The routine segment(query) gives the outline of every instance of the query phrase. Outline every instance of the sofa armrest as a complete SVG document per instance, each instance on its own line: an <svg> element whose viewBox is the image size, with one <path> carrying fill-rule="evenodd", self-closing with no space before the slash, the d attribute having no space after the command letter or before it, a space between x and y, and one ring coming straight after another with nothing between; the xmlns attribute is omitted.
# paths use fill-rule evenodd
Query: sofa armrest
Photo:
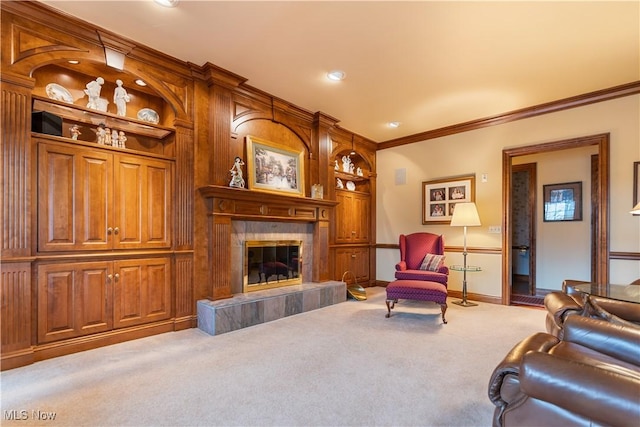
<svg viewBox="0 0 640 427"><path fill-rule="evenodd" d="M405 271L407 268L406 262L404 261L399 261L395 266L396 271Z"/></svg>
<svg viewBox="0 0 640 427"><path fill-rule="evenodd" d="M520 371L521 362L524 355L528 352L546 352L561 341L558 338L552 335L540 332L532 335L517 344L505 357L494 370L490 379L488 392L489 398L496 406L502 408L514 399L510 398L507 401L502 394L502 388L503 382L508 376L513 375L518 376Z"/></svg>
<svg viewBox="0 0 640 427"><path fill-rule="evenodd" d="M581 313L583 310L583 306L570 296L562 292L551 292L544 297L544 304L547 310L552 317L557 327L561 329L567 315L571 313Z"/></svg>
<svg viewBox="0 0 640 427"><path fill-rule="evenodd" d="M547 353L532 352L523 355L520 371L520 387L524 394L537 399L545 401L604 425L636 425L640 417L640 405L638 405L638 397L640 393L640 381L633 377L573 361L556 357Z"/></svg>
<svg viewBox="0 0 640 427"><path fill-rule="evenodd" d="M590 318L579 316L570 316L565 320L564 335L563 340L584 346L596 351L640 367L640 328L633 326L629 326L613 323L603 320Z"/></svg>

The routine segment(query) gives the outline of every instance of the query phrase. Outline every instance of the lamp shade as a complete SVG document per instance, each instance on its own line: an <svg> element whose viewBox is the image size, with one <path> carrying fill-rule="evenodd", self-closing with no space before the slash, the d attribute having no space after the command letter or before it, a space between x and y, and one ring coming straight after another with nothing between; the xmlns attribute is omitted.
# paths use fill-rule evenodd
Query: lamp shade
<svg viewBox="0 0 640 427"><path fill-rule="evenodd" d="M636 215L640 215L640 203L639 203L635 205L630 212L631 214Z"/></svg>
<svg viewBox="0 0 640 427"><path fill-rule="evenodd" d="M481 224L478 213L475 203L471 202L465 203L455 203L454 211L450 225L453 226L480 226Z"/></svg>

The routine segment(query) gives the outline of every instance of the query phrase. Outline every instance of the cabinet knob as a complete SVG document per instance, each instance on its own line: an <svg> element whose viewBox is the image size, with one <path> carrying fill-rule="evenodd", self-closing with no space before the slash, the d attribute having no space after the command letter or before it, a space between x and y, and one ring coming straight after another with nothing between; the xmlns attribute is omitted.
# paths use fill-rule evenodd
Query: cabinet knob
<svg viewBox="0 0 640 427"><path fill-rule="evenodd" d="M353 254L352 253L351 258L356 258L356 256L357 255Z"/></svg>
<svg viewBox="0 0 640 427"><path fill-rule="evenodd" d="M117 227L115 227L114 230L113 229L115 235L118 235L119 233L119 228Z"/></svg>
<svg viewBox="0 0 640 427"><path fill-rule="evenodd" d="M108 227L107 230L107 235L111 235L113 233L113 229L112 227Z"/></svg>
<svg viewBox="0 0 640 427"><path fill-rule="evenodd" d="M117 272L115 275L115 281L117 282L119 280L120 276Z"/></svg>
<svg viewBox="0 0 640 427"><path fill-rule="evenodd" d="M351 234L354 235L356 234L356 231L351 231Z"/></svg>
<svg viewBox="0 0 640 427"><path fill-rule="evenodd" d="M107 282L110 283L112 282L113 276L114 275L110 274L107 277Z"/></svg>

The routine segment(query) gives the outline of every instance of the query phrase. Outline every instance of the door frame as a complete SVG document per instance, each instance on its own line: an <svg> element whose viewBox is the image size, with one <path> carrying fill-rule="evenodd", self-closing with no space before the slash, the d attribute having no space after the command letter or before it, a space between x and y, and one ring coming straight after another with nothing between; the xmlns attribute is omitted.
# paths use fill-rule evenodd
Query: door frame
<svg viewBox="0 0 640 427"><path fill-rule="evenodd" d="M599 214L593 223L595 239L595 261L593 265L596 271L594 275L598 287L605 288L609 280L609 170L610 148L610 133L595 135L513 148L503 149L502 162L502 184L503 211L502 260L502 305L509 305L511 297L511 271L512 267L511 228L511 217L512 157L592 146L598 146L598 180L596 194L596 201L599 208Z"/></svg>

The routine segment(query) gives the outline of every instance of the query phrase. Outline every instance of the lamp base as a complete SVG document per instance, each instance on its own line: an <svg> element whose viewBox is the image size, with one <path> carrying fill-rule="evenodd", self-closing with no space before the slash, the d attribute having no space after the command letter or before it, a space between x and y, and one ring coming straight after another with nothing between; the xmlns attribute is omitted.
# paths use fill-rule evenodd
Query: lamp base
<svg viewBox="0 0 640 427"><path fill-rule="evenodd" d="M460 300L458 301L452 301L453 304L459 305L464 307L479 306L477 305L479 304L464 300Z"/></svg>

